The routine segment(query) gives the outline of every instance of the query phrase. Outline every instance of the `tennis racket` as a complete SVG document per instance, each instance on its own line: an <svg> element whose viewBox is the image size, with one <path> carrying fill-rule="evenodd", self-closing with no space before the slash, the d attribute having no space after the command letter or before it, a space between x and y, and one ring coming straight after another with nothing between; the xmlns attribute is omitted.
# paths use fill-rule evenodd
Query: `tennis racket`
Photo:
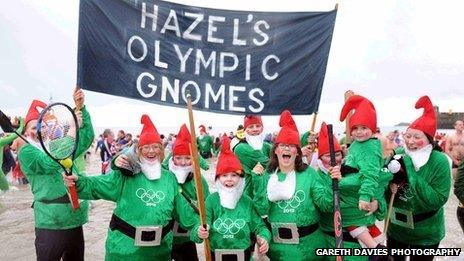
<svg viewBox="0 0 464 261"><path fill-rule="evenodd" d="M40 114L37 125L37 130L38 138L43 149L47 155L59 164L64 170L67 175L71 175L72 171L73 163L79 139L78 129L79 129L77 117L72 108L63 103L52 103L45 108ZM79 203L77 193L75 186L68 186L68 194L73 210L79 209Z"/></svg>

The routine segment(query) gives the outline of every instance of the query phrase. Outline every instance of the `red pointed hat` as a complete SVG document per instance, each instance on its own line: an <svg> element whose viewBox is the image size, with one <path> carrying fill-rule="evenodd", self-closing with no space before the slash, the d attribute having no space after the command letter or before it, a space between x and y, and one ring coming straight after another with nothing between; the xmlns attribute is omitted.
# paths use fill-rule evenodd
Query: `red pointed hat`
<svg viewBox="0 0 464 261"><path fill-rule="evenodd" d="M230 147L230 140L227 136L223 136L222 139L221 152L220 152L217 164L216 171L216 177L225 174L232 172L241 174L242 176L242 168L241 164L239 160L231 150Z"/></svg>
<svg viewBox="0 0 464 261"><path fill-rule="evenodd" d="M424 110L422 115L412 123L409 126L409 128L420 130L426 134L433 138L436 132L437 126L436 112L430 99L428 96L423 96L415 103L415 108L418 109L423 108Z"/></svg>
<svg viewBox="0 0 464 261"><path fill-rule="evenodd" d="M26 114L25 124L32 120L38 120L39 116L40 116L39 108L43 109L48 105L43 102L38 100L33 100L29 108L27 115Z"/></svg>
<svg viewBox="0 0 464 261"><path fill-rule="evenodd" d="M190 133L186 125L187 124L183 124L180 129L178 133L175 141L173 145L173 148L172 153L174 156L179 155L191 155L190 150L191 138Z"/></svg>
<svg viewBox="0 0 464 261"><path fill-rule="evenodd" d="M259 124L263 125L262 121L261 116L257 115L246 115L244 118L244 123L243 125L245 129L250 125L255 124Z"/></svg>
<svg viewBox="0 0 464 261"><path fill-rule="evenodd" d="M363 125L367 127L374 133L376 132L377 126L376 111L374 106L371 101L364 97L359 95L353 95L346 101L342 109L340 116L340 121L344 121L348 114L351 110L355 110L353 114L349 120L349 124L350 134L353 127L357 125Z"/></svg>
<svg viewBox="0 0 464 261"><path fill-rule="evenodd" d="M318 154L319 158L323 155L328 153L330 152L329 147L329 136L327 126L325 122L322 122L318 138ZM340 151L341 151L341 149L338 141L334 135L333 134L334 148L335 152Z"/></svg>
<svg viewBox="0 0 464 261"><path fill-rule="evenodd" d="M156 128L148 115L144 114L141 118L141 123L144 125L139 138L139 146L156 143L161 143L161 139L159 134Z"/></svg>
<svg viewBox="0 0 464 261"><path fill-rule="evenodd" d="M275 143L291 144L295 145L300 146L299 132L291 114L290 111L286 110L281 113L280 118L279 124L281 128L281 129L278 135L277 135Z"/></svg>

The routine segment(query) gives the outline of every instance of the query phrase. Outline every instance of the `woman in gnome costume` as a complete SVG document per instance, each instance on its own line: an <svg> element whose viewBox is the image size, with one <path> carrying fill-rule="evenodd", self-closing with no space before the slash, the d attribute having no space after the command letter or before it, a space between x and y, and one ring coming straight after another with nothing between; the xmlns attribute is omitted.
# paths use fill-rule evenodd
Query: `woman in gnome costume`
<svg viewBox="0 0 464 261"><path fill-rule="evenodd" d="M388 248L437 248L440 242L445 237L444 213L443 206L447 202L451 186L451 173L450 164L445 154L439 151L439 147L434 145L433 140L436 130L437 123L435 110L428 96L423 96L415 104L415 109L424 108L423 115L410 124L403 136L405 141L405 147L395 150L396 154L402 155L403 165L407 180L403 182L396 182L402 184L399 188L397 184L392 183L391 188L392 192L397 192L394 204L394 208L391 219L391 224L388 231ZM432 260L434 256L411 256L409 260ZM405 260L404 256L395 256L394 260Z"/></svg>
<svg viewBox="0 0 464 261"><path fill-rule="evenodd" d="M319 184L317 172L302 162L302 154L300 146L298 130L290 112L286 110L280 115L280 123L281 129L271 152L271 159L266 172L256 180L257 188L254 201L260 215L263 216L267 215L272 231L272 239L268 256L273 260L315 260L319 258L315 253L316 248L325 247L325 242L319 227L319 212L315 206L327 212L332 208L332 192ZM257 167L255 169L256 174L260 174Z"/></svg>
<svg viewBox="0 0 464 261"><path fill-rule="evenodd" d="M343 223L346 211L348 217L350 208L346 206L345 202L349 202L345 198L359 189L361 183L352 169L342 164L343 157L343 153L337 139L333 136L336 167L330 167L329 135L326 125L324 121L321 126L318 138L318 144L319 158L317 162L318 167L317 171L319 175L321 184L330 189L332 188L332 178L339 178L338 175L344 176L339 180L340 198L340 210ZM320 225L326 240L327 247L331 248L335 248L335 239L333 219L334 215L333 210L327 212L321 211ZM351 236L349 232L345 230L343 232L344 248L360 248L361 246L356 239ZM386 209L385 200L381 201L384 205L379 208L378 201L375 200L371 202L369 215L373 213L377 216L384 216ZM380 231L371 229L371 236L375 239L384 239ZM368 256L346 256L344 260L367 260ZM384 190L382 190L377 197L383 197ZM335 261L335 256L330 259ZM354 202L357 204L357 197ZM388 180L383 183L387 184Z"/></svg>
<svg viewBox="0 0 464 261"><path fill-rule="evenodd" d="M264 142L263 129L263 124L260 116L256 115L246 115L244 118L245 138L232 149L240 161L245 175L245 194L252 198L253 198L253 187L252 183L253 179L253 168L258 164L265 167L269 161L269 154L272 147L270 143Z"/></svg>
<svg viewBox="0 0 464 261"><path fill-rule="evenodd" d="M161 167L164 153L159 134L151 120L147 115L142 115L141 122L144 126L141 132L137 149L136 161L130 161L134 166L134 173L124 175L120 170L114 170L106 175L87 177L68 176L64 177L70 185L75 182L80 198L91 199L104 199L116 202L116 207L112 216L106 242L106 260L171 260L173 218L179 221L183 227L190 229L199 222L198 217L185 199L181 196L175 176Z"/></svg>
<svg viewBox="0 0 464 261"><path fill-rule="evenodd" d="M270 233L265 224L256 211L253 205L253 201L249 197L243 193L245 184L242 168L240 162L230 149L230 139L225 136L222 140L222 146L216 170L216 186L218 191L210 195L206 201L207 221L210 231L200 226L197 234L192 233L192 238L199 242L208 237L211 239L211 247L213 260L223 260L227 256L235 255L236 260L251 260L251 251L254 246L251 242L250 238L251 232L257 235L258 250L260 254L265 254L269 247Z"/></svg>
<svg viewBox="0 0 464 261"><path fill-rule="evenodd" d="M21 138L15 140L20 168L29 180L34 198L33 206L35 221L35 243L37 260L84 260L84 239L82 227L88 220L88 201L80 201L80 208L76 210L72 209L67 193L67 187L63 184L62 175L63 170L61 166L49 157L42 149L37 138L36 126L40 114L38 109L46 108L46 104L37 100L33 100L26 117L25 135L29 143L25 143ZM76 113L79 120L79 142L77 147L76 156L82 155L90 146L94 138L94 134L90 116L84 105L84 92L80 89L76 89L73 96L76 106L82 109ZM81 175L74 166L72 172Z"/></svg>
<svg viewBox="0 0 464 261"><path fill-rule="evenodd" d="M348 154L345 159L344 165L352 168L357 174L351 176L352 180L360 182L360 187L352 187L356 189L352 191L345 190L340 193L344 194L343 201L347 204L343 213L343 227L349 231L352 237L356 238L366 246L370 248L381 247L379 240L375 240L373 235L378 236L381 232L375 225L375 216L371 215L371 202L375 200L384 201L383 193L387 183L379 184L379 178L384 162L382 155L382 150L380 141L373 136L377 128L376 113L375 107L369 100L362 96L358 95L353 95L345 102L340 115L340 121L343 121L351 110L355 110L349 121L349 133L354 140L348 150Z"/></svg>

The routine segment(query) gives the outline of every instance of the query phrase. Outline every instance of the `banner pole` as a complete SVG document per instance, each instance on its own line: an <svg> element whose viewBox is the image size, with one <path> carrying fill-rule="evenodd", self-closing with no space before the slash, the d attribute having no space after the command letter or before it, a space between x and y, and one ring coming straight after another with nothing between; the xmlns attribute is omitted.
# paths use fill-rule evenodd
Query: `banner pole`
<svg viewBox="0 0 464 261"><path fill-rule="evenodd" d="M194 121L191 99L191 96L188 92L187 97L187 106L189 117L189 122L191 138L191 145L190 149L194 167L194 179L196 190L197 200L200 219L201 225L205 228L207 227L206 220L206 215L205 202L202 184L201 179L201 175L198 154ZM206 261L211 261L211 256L209 240L207 237L204 241L204 248Z"/></svg>
<svg viewBox="0 0 464 261"><path fill-rule="evenodd" d="M351 139L349 125L349 121L353 113L350 111L347 115L346 119L345 120L345 143L348 147L349 144L351 144ZM350 97L354 95L354 92L351 90L345 91L344 98L345 103Z"/></svg>
<svg viewBox="0 0 464 261"><path fill-rule="evenodd" d="M317 111L313 113L313 115L310 131L313 132L314 132L315 127L318 113Z"/></svg>

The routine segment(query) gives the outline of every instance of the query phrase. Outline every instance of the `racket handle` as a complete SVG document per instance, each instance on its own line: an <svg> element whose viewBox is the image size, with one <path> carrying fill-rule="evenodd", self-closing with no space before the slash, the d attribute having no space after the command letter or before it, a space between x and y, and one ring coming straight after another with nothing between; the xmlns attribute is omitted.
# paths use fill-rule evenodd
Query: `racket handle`
<svg viewBox="0 0 464 261"><path fill-rule="evenodd" d="M77 190L76 192L76 188L73 184L72 186L68 186L68 193L73 210L76 210L80 208L78 197Z"/></svg>

